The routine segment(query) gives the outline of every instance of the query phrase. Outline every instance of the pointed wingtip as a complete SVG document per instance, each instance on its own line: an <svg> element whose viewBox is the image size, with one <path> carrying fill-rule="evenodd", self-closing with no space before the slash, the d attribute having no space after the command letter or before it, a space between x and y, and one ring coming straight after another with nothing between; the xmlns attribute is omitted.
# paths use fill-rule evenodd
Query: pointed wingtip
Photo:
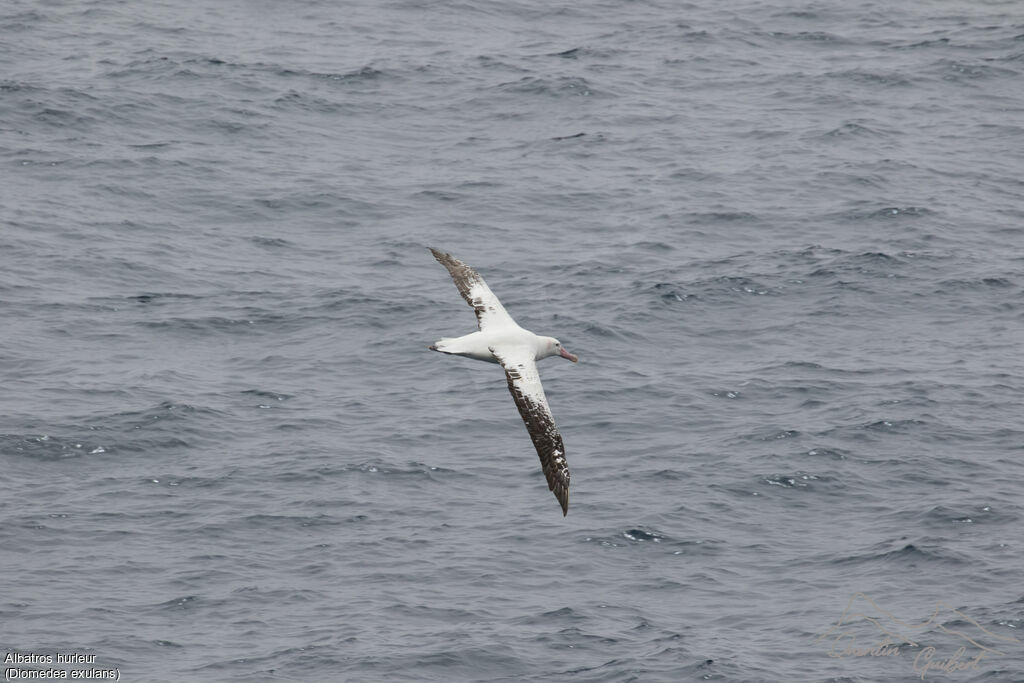
<svg viewBox="0 0 1024 683"><path fill-rule="evenodd" d="M564 497L560 496L557 496L560 504L563 511L563 517L566 517L567 515L569 504L569 499L568 492L566 489Z"/></svg>

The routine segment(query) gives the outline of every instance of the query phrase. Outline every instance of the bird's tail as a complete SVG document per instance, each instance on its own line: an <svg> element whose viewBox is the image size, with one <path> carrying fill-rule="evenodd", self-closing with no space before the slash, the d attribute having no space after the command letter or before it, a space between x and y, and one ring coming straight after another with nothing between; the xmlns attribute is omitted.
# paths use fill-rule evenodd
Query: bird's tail
<svg viewBox="0 0 1024 683"><path fill-rule="evenodd" d="M452 353L452 351L448 348L448 344L450 340L447 338L443 338L428 347L428 349L444 353Z"/></svg>

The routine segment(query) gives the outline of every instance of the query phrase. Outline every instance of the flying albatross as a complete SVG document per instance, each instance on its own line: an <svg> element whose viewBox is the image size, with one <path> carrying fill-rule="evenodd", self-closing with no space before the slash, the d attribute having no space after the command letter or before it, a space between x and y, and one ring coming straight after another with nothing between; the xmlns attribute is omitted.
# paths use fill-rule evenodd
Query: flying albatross
<svg viewBox="0 0 1024 683"><path fill-rule="evenodd" d="M471 267L448 254L431 248L433 256L446 267L461 295L474 309L480 330L457 338L443 338L428 348L432 350L500 364L504 368L509 388L539 456L549 487L561 505L563 516L567 514L570 478L562 438L556 426L542 387L536 361L551 356L560 356L577 363L578 358L569 352L553 337L539 336L520 327L507 312L480 275Z"/></svg>

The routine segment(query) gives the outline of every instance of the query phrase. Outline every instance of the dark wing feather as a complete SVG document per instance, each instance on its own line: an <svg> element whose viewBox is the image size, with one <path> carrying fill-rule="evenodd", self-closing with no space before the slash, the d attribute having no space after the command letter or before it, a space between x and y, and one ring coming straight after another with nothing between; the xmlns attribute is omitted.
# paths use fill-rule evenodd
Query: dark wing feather
<svg viewBox="0 0 1024 683"><path fill-rule="evenodd" d="M509 389L536 449L550 489L559 501L565 517L568 509L570 477L562 438L557 428L546 399L532 353L526 350L501 354L490 347L492 353L504 367Z"/></svg>
<svg viewBox="0 0 1024 683"><path fill-rule="evenodd" d="M488 324L515 323L480 275L471 267L446 253L430 248L430 250L437 261L446 267L462 297L473 307L481 331Z"/></svg>

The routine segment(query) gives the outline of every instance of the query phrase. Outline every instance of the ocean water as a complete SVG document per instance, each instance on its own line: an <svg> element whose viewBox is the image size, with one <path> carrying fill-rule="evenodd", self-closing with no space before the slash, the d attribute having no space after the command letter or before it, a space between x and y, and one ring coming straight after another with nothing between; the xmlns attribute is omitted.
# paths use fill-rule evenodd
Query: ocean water
<svg viewBox="0 0 1024 683"><path fill-rule="evenodd" d="M1024 681L1024 15L1018 2L839 3L615 1L157 2L5 0L0 6L0 646L8 681L39 671L117 672L122 681ZM570 511L563 519L504 382L494 365L428 352L430 342L475 330L474 316L426 247L442 248L477 268L523 327L559 337L582 361L545 360L539 366L573 474Z"/></svg>

